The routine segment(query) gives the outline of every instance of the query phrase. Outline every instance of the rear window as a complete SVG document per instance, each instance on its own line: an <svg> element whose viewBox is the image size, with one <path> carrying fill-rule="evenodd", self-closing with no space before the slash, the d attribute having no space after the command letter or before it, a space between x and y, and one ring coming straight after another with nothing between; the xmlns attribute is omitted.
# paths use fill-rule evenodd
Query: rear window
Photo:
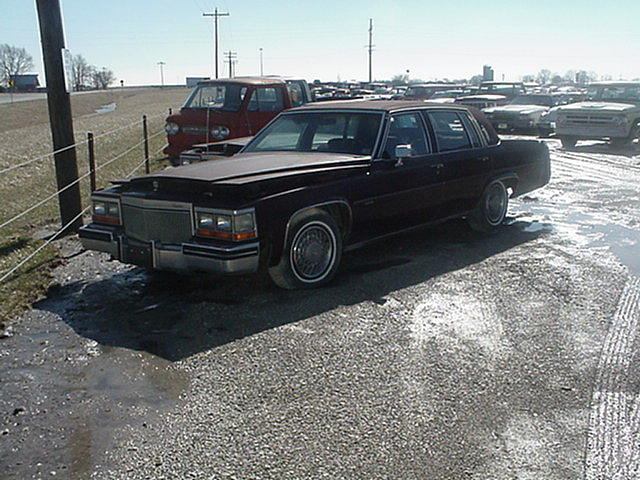
<svg viewBox="0 0 640 480"><path fill-rule="evenodd" d="M435 134L437 143L440 152L471 148L470 142L461 119L456 112L444 111L436 111L427 113Z"/></svg>

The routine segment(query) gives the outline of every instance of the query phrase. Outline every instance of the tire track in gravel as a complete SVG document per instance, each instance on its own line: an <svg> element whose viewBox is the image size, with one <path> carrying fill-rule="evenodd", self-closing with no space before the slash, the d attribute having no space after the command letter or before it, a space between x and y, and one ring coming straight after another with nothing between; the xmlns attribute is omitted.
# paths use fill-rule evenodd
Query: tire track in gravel
<svg viewBox="0 0 640 480"><path fill-rule="evenodd" d="M597 374L593 392L587 446L585 480L631 480L640 467L640 444L637 435L640 424L640 395L630 399L628 380L630 365L640 317L640 278L632 277L627 283L619 300L616 312L604 342L597 369Z"/></svg>
<svg viewBox="0 0 640 480"><path fill-rule="evenodd" d="M615 182L616 186L624 186L630 188L637 188L638 184L630 179L630 175L633 177L637 175L635 169L630 169L625 166L617 165L615 166L609 163L598 165L598 162L589 161L586 156L580 159L571 157L567 157L557 152L552 152L553 160L560 165L571 167L576 169L576 174L580 174L581 177L585 175L600 180L605 180Z"/></svg>

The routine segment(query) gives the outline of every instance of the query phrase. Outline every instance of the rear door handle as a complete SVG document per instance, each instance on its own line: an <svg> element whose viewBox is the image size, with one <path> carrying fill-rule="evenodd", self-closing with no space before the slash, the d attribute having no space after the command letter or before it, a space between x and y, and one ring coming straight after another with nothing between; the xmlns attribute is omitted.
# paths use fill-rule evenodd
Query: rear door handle
<svg viewBox="0 0 640 480"><path fill-rule="evenodd" d="M444 168L444 164L440 163L439 164L435 164L431 165L431 168L440 169Z"/></svg>
<svg viewBox="0 0 640 480"><path fill-rule="evenodd" d="M482 157L477 158L482 162L486 162L490 161L490 157L486 156Z"/></svg>

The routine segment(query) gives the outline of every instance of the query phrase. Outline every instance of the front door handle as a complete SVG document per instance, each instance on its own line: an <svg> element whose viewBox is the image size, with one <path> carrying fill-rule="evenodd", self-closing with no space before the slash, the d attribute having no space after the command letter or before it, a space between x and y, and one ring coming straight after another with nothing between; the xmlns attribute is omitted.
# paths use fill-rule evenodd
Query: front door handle
<svg viewBox="0 0 640 480"><path fill-rule="evenodd" d="M486 156L482 157L479 157L478 160L484 163L488 162L490 161L490 157Z"/></svg>
<svg viewBox="0 0 640 480"><path fill-rule="evenodd" d="M440 163L438 164L434 164L430 165L430 167L436 169L440 170L440 169L444 168L444 164Z"/></svg>

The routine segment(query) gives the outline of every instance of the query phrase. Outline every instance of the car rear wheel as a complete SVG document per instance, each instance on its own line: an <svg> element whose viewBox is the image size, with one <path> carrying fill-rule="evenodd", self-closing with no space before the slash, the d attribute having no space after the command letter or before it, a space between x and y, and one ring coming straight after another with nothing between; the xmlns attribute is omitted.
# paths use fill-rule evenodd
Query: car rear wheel
<svg viewBox="0 0 640 480"><path fill-rule="evenodd" d="M291 289L313 288L328 283L334 276L340 263L342 251L342 239L339 228L334 218L323 210L313 209L296 216L290 224L283 252L278 264L269 268L269 275L276 285L282 288Z"/></svg>
<svg viewBox="0 0 640 480"><path fill-rule="evenodd" d="M577 143L577 139L572 137L560 137L561 143L562 143L562 147L566 149L575 147Z"/></svg>
<svg viewBox="0 0 640 480"><path fill-rule="evenodd" d="M493 232L502 224L506 216L508 208L509 193L504 184L500 181L495 181L487 186L476 208L472 214L467 217L467 221L471 227L475 230L483 232Z"/></svg>

